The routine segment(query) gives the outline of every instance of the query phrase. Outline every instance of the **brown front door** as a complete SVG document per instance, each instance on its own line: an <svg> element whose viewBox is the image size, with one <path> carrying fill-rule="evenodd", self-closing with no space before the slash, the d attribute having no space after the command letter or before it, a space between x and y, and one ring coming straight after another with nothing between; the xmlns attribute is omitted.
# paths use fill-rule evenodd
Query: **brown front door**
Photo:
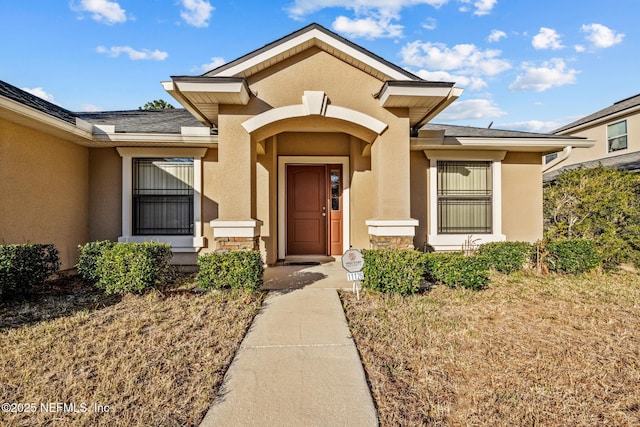
<svg viewBox="0 0 640 427"><path fill-rule="evenodd" d="M326 194L327 182L325 165L287 165L287 172L286 192L287 202L287 255L327 254L327 217Z"/></svg>

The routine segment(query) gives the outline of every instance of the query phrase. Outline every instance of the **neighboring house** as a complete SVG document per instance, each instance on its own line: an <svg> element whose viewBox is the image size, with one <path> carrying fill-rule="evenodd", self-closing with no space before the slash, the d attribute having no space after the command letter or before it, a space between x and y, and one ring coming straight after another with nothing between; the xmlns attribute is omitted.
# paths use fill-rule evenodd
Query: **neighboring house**
<svg viewBox="0 0 640 427"><path fill-rule="evenodd" d="M544 181L550 181L563 171L580 167L596 167L600 164L632 171L640 171L640 94L617 102L595 113L582 118L554 131L555 135L581 137L596 142L591 148L578 150L567 148L562 152L549 154L545 157L544 176Z"/></svg>
<svg viewBox="0 0 640 427"><path fill-rule="evenodd" d="M339 255L349 248L422 248L426 243L438 250L458 250L470 235L479 243L508 240L534 241L542 237L542 155L572 147L588 147L591 143L576 137L430 124L431 120L463 93L452 83L426 81L318 25L313 24L200 76L176 76L162 85L186 109L92 113L73 113L0 82L0 242L53 242L60 250L65 268L74 266L78 244L94 240L134 241L157 240L171 243L177 263L194 264L196 254L221 249L260 249L269 265L289 255L316 254Z"/></svg>

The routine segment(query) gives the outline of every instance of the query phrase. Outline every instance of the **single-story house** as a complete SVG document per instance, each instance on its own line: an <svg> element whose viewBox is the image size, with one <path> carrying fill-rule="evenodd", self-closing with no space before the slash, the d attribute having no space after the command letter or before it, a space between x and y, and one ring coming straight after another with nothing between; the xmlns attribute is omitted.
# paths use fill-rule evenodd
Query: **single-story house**
<svg viewBox="0 0 640 427"><path fill-rule="evenodd" d="M636 138L640 133L640 95L636 95L617 102L592 114L585 116L552 132L557 135L582 137L594 142L592 147L580 150L574 150L569 146L561 152L548 154L544 159L544 181L553 181L558 174L564 171L581 167L591 168L600 165L636 172L640 171L640 138Z"/></svg>
<svg viewBox="0 0 640 427"><path fill-rule="evenodd" d="M509 240L532 241L542 238L542 156L569 147L590 147L591 142L575 137L434 124L430 121L457 99L464 91L451 83L426 81L315 23L199 76L173 76L161 85L184 109L73 113L0 81L0 241L7 243L31 242L56 243L67 269L77 261L77 244L106 239L123 242L154 240L172 243L176 263L194 264L196 255L220 249L260 249L268 265L293 254L341 255L347 248L421 248L427 244L437 250L458 250L471 235L478 243Z"/></svg>

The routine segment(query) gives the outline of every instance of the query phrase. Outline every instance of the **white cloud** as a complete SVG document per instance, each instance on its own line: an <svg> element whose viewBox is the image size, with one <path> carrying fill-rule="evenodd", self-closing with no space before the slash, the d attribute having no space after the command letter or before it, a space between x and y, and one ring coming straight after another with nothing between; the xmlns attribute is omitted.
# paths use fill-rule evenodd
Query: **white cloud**
<svg viewBox="0 0 640 427"><path fill-rule="evenodd" d="M574 48L575 51L579 53L585 52L586 50L585 46L581 45L575 45Z"/></svg>
<svg viewBox="0 0 640 427"><path fill-rule="evenodd" d="M471 9L465 4L471 4L475 7L474 14L480 16L490 14L497 3L497 0L475 0L477 1L469 0L458 0L465 5L463 5L458 9L462 12L467 12Z"/></svg>
<svg viewBox="0 0 640 427"><path fill-rule="evenodd" d="M435 18L434 18L428 17L430 18L426 18L422 25L423 28L429 30L435 30L437 27L437 22Z"/></svg>
<svg viewBox="0 0 640 427"><path fill-rule="evenodd" d="M84 112L98 112L103 110L99 107L93 104L82 104L79 111Z"/></svg>
<svg viewBox="0 0 640 427"><path fill-rule="evenodd" d="M502 38L506 38L507 34L503 31L494 29L490 34L487 39L490 42L497 42L501 40Z"/></svg>
<svg viewBox="0 0 640 427"><path fill-rule="evenodd" d="M88 12L92 14L91 17L96 21L110 25L118 23L123 23L127 21L126 11L122 9L118 2L113 2L106 0L80 0L79 3L72 3L71 6L72 10L83 12Z"/></svg>
<svg viewBox="0 0 640 427"><path fill-rule="evenodd" d="M561 49L564 47L561 42L560 35L553 29L541 27L539 33L533 37L532 42L533 47L538 50L549 49L556 50Z"/></svg>
<svg viewBox="0 0 640 427"><path fill-rule="evenodd" d="M377 18L371 17L351 19L344 16L338 16L333 23L332 28L336 31L344 34L348 37L355 38L363 37L368 39L381 38L396 38L402 36L402 31L404 27L400 25L391 24L391 17L383 17Z"/></svg>
<svg viewBox="0 0 640 427"><path fill-rule="evenodd" d="M621 33L617 33L613 30L601 24L595 23L594 24L582 25L581 30L582 32L586 33L586 39L591 42L594 47L599 48L607 48L615 45L621 43L625 35Z"/></svg>
<svg viewBox="0 0 640 427"><path fill-rule="evenodd" d="M181 0L181 3L184 9L180 13L181 16L187 24L200 28L204 27L208 27L210 19L215 8L206 0Z"/></svg>
<svg viewBox="0 0 640 427"><path fill-rule="evenodd" d="M475 119L494 118L508 114L504 111L492 101L488 99L469 99L471 100L457 101L451 105L438 116L438 120L449 121L455 121Z"/></svg>
<svg viewBox="0 0 640 427"><path fill-rule="evenodd" d="M460 87L471 90L479 90L487 87L486 81L479 77L474 76L454 75L444 71L436 71L418 70L415 74L424 79L430 81L434 81L453 82Z"/></svg>
<svg viewBox="0 0 640 427"><path fill-rule="evenodd" d="M26 88L20 88L23 90L42 99L52 103L55 103L54 96L51 94L47 92L41 87L32 88L28 88L24 87Z"/></svg>
<svg viewBox="0 0 640 427"><path fill-rule="evenodd" d="M563 126L566 122L547 121L532 120L528 121L516 122L500 124L500 127L508 129L523 131L527 132L544 133L548 133Z"/></svg>
<svg viewBox="0 0 640 427"><path fill-rule="evenodd" d="M130 60L155 60L160 61L164 60L168 57L168 53L156 49L152 51L147 49L140 50L136 50L128 46L115 46L108 48L99 45L96 49L97 53L106 54L111 57L115 58L120 56L120 54L127 54Z"/></svg>
<svg viewBox="0 0 640 427"><path fill-rule="evenodd" d="M459 44L450 48L443 44L427 42L415 41L404 46L400 52L404 63L408 65L436 70L459 70L456 72L466 75L496 75L511 68L509 62L499 58L501 51L492 49L482 50L472 44Z"/></svg>
<svg viewBox="0 0 640 427"><path fill-rule="evenodd" d="M576 78L578 71L574 69L568 69L564 61L559 58L555 58L545 62L539 67L527 63L523 65L525 72L523 75L518 76L514 82L509 87L510 90L534 90L540 92L547 90L551 88L575 83Z"/></svg>
<svg viewBox="0 0 640 427"><path fill-rule="evenodd" d="M221 57L212 57L210 62L202 65L197 69L207 72L219 67L220 66L226 63L226 61Z"/></svg>
<svg viewBox="0 0 640 427"><path fill-rule="evenodd" d="M437 8L447 3L450 0L294 0L292 4L285 8L291 18L296 19L301 19L310 14L326 8L340 7L354 11L358 15L363 14L367 15L370 11L376 11L383 14L386 12L396 13L405 8L420 4L430 5Z"/></svg>

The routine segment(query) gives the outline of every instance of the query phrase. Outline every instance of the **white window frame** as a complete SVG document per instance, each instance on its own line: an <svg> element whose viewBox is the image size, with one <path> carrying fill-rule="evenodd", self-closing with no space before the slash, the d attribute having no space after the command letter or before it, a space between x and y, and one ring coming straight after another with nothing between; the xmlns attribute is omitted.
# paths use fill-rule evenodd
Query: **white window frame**
<svg viewBox="0 0 640 427"><path fill-rule="evenodd" d="M628 140L628 124L626 118L625 120L621 120L613 123L607 124L607 144L606 142L607 153L615 153L619 151L627 150L628 148L629 141ZM613 138L619 138L623 136L625 137L626 145L624 148L621 148L614 150L611 149L610 140L612 139L609 135L609 131L610 127L616 125L622 123L626 124L625 125L625 134L623 135L619 135Z"/></svg>
<svg viewBox="0 0 640 427"><path fill-rule="evenodd" d="M118 238L118 242L136 242L153 241L171 244L173 252L196 252L205 246L204 241L201 213L202 177L202 158L206 155L207 148L153 148L131 147L118 147L116 148L122 159L122 235ZM181 235L133 236L133 158L194 158L194 236Z"/></svg>
<svg viewBox="0 0 640 427"><path fill-rule="evenodd" d="M477 244L492 242L505 241L506 237L502 232L502 176L501 171L502 161L506 155L506 151L492 151L462 152L447 150L424 150L426 155L430 162L429 171L429 226L428 243L436 250L461 250L463 245L470 237ZM438 234L437 170L437 161L490 161L492 178L492 234Z"/></svg>

